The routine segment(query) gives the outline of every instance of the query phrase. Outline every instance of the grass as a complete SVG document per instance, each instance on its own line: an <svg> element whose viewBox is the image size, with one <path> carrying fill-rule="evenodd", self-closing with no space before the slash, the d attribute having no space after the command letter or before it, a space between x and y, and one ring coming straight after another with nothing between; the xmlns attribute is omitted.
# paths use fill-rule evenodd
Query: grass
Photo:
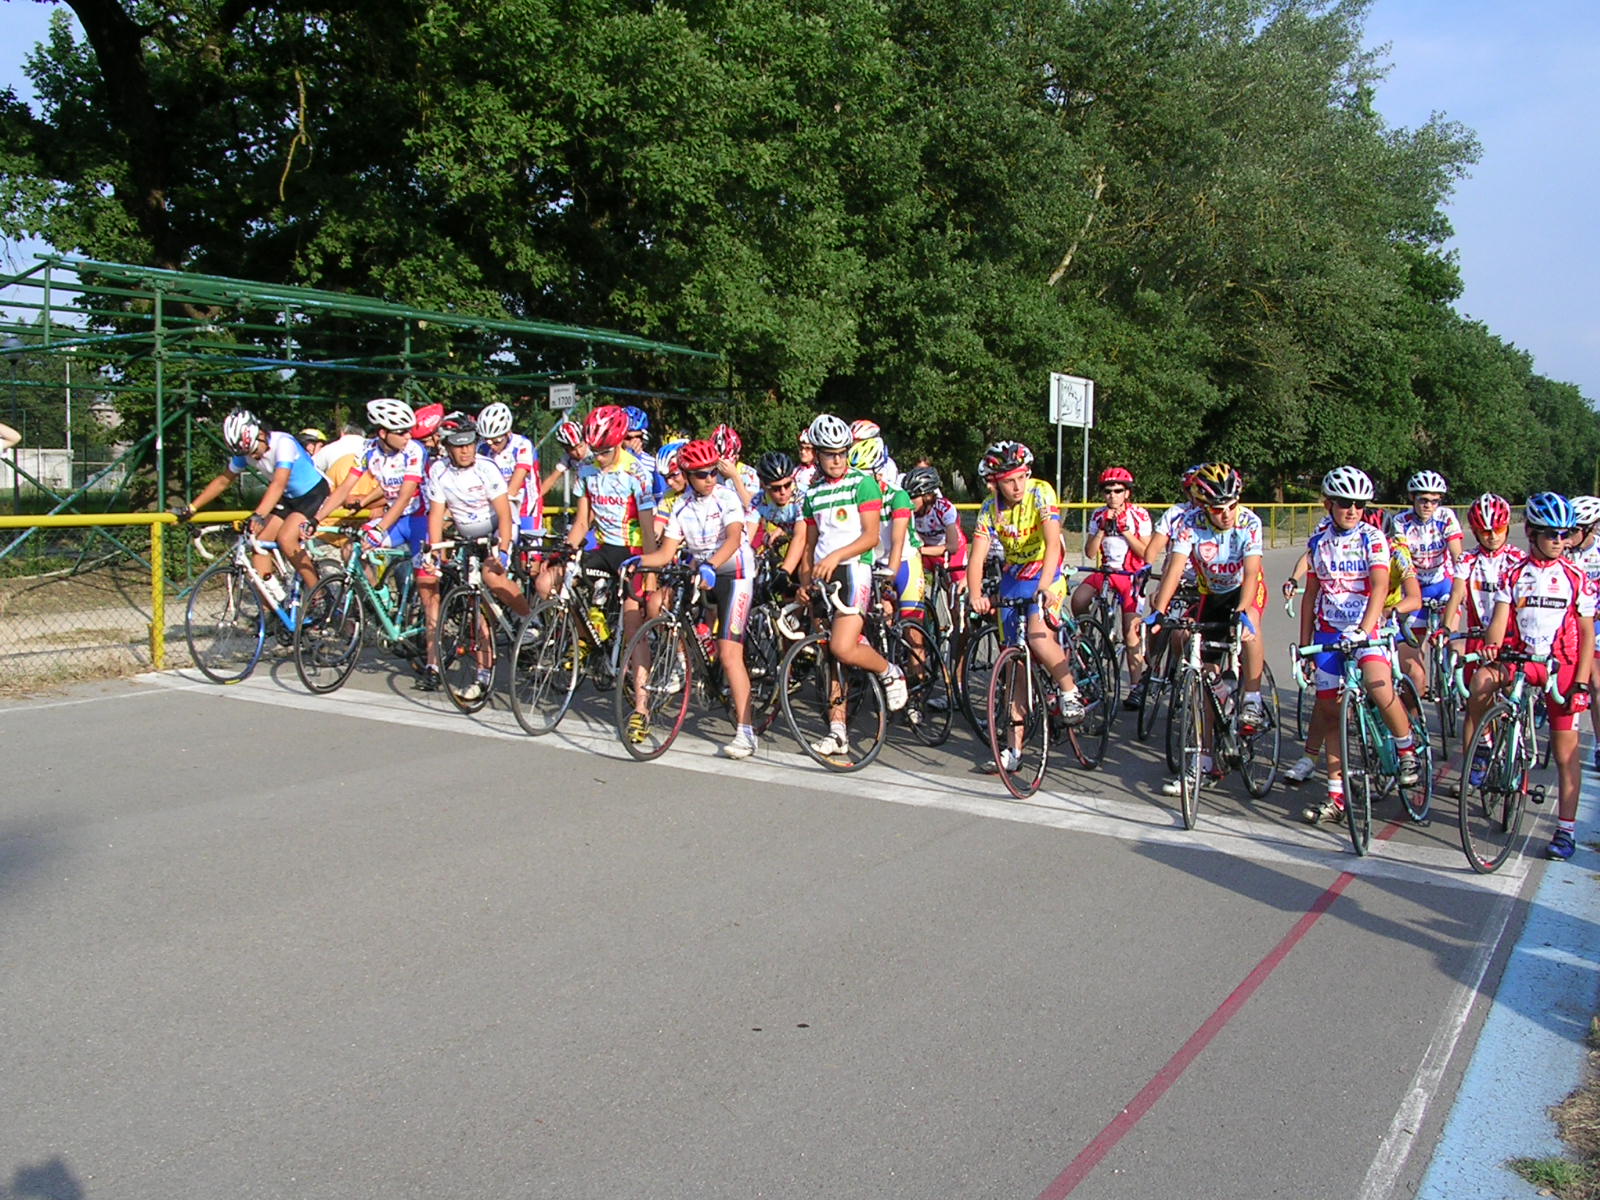
<svg viewBox="0 0 1600 1200"><path fill-rule="evenodd" d="M1561 1200L1600 1200L1600 1017L1592 1018L1588 1042L1590 1049L1586 1083L1549 1111L1572 1157L1512 1160L1507 1165L1540 1190Z"/></svg>

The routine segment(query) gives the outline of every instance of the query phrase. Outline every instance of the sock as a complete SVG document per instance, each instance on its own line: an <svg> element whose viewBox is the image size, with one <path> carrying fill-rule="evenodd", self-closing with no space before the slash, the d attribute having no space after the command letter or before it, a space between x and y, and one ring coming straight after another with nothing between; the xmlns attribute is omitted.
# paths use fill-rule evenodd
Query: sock
<svg viewBox="0 0 1600 1200"><path fill-rule="evenodd" d="M1212 756L1208 754L1202 754L1200 757L1200 764L1202 769L1202 773L1207 773L1211 771L1213 764Z"/></svg>
<svg viewBox="0 0 1600 1200"><path fill-rule="evenodd" d="M486 686L492 682L492 671L485 669L478 669L476 675L477 682L482 685Z"/></svg>
<svg viewBox="0 0 1600 1200"><path fill-rule="evenodd" d="M1558 829L1571 835L1575 835L1576 829L1576 821L1558 820Z"/></svg>
<svg viewBox="0 0 1600 1200"><path fill-rule="evenodd" d="M1342 778L1335 780L1330 780L1328 786L1328 793L1329 799L1335 801L1342 810L1345 805Z"/></svg>
<svg viewBox="0 0 1600 1200"><path fill-rule="evenodd" d="M1247 704L1257 704L1261 703L1262 697L1261 691L1247 691L1244 695L1244 699Z"/></svg>
<svg viewBox="0 0 1600 1200"><path fill-rule="evenodd" d="M1397 736L1394 740L1394 745L1397 752L1403 754L1412 751L1414 747L1414 739L1410 734L1402 738Z"/></svg>
<svg viewBox="0 0 1600 1200"><path fill-rule="evenodd" d="M748 740L753 743L755 740L755 735L752 726L747 724L738 724L736 732L737 736Z"/></svg>
<svg viewBox="0 0 1600 1200"><path fill-rule="evenodd" d="M847 733L845 724L840 721L835 723L830 723L830 732L838 739L842 742L847 740Z"/></svg>

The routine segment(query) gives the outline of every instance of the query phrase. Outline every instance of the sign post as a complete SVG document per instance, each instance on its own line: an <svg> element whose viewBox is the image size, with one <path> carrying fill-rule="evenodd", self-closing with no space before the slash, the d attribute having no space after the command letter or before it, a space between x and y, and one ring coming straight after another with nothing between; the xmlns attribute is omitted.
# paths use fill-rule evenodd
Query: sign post
<svg viewBox="0 0 1600 1200"><path fill-rule="evenodd" d="M577 389L575 383L568 382L549 385L549 392L548 407L552 410L569 410L575 407L577 402Z"/></svg>
<svg viewBox="0 0 1600 1200"><path fill-rule="evenodd" d="M1093 423L1094 395L1094 380L1052 372L1050 379L1050 396L1049 419L1057 428L1057 468L1056 487L1059 498L1062 486L1063 428L1070 426L1082 428L1082 498L1088 500L1088 470L1089 430Z"/></svg>

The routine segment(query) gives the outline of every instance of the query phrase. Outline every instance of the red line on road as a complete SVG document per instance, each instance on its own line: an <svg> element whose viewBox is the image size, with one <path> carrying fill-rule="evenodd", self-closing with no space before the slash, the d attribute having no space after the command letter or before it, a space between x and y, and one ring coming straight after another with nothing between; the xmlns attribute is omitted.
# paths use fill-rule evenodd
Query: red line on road
<svg viewBox="0 0 1600 1200"><path fill-rule="evenodd" d="M1321 894L1284 938L1272 949L1119 1114L1090 1142L1059 1176L1041 1192L1037 1200L1064 1200L1163 1096L1216 1035L1230 1021L1355 878L1352 872L1344 872ZM1387 840L1401 826L1396 820L1380 831L1375 840Z"/></svg>

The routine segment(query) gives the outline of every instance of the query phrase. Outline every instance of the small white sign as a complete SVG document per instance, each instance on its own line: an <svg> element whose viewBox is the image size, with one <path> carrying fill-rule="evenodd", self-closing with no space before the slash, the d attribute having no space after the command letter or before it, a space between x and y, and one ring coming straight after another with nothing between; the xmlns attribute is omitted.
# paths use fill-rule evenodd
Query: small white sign
<svg viewBox="0 0 1600 1200"><path fill-rule="evenodd" d="M1073 427L1088 428L1093 427L1094 383L1091 379L1052 372L1050 379L1049 419L1053 424Z"/></svg>
<svg viewBox="0 0 1600 1200"><path fill-rule="evenodd" d="M576 406L577 400L577 394L576 383L570 383L550 384L548 405L551 410L567 410Z"/></svg>

